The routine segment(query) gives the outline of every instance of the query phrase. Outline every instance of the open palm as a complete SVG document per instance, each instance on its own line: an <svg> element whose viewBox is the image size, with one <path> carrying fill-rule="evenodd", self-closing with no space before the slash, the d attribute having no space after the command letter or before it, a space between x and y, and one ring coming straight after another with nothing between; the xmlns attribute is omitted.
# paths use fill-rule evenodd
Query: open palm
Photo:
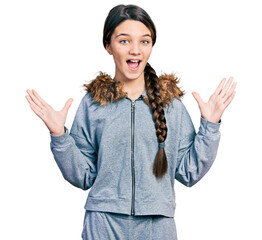
<svg viewBox="0 0 262 240"><path fill-rule="evenodd" d="M202 99L198 93L194 92L192 93L197 102L200 109L201 115L203 118L211 122L218 122L221 118L224 111L232 101L235 95L236 82L235 81L232 85L233 77L230 77L229 80L225 83L226 79L224 77L220 83L214 93L210 96L209 101L205 103Z"/></svg>
<svg viewBox="0 0 262 240"><path fill-rule="evenodd" d="M28 96L27 94L26 98L29 103L31 108L38 117L43 120L43 121L49 130L51 134L55 136L62 135L64 132L64 126L65 124L68 111L73 101L73 99L68 99L63 108L61 111L56 111L47 103L43 100L35 90L27 90Z"/></svg>

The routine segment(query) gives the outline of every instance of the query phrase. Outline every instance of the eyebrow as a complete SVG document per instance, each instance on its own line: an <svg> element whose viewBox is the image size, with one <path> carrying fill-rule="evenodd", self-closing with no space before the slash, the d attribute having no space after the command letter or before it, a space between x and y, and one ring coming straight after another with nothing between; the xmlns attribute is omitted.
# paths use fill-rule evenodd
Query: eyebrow
<svg viewBox="0 0 262 240"><path fill-rule="evenodd" d="M121 36L131 36L129 34L125 33L121 33L119 34L114 38L117 38ZM148 37L152 38L150 34L146 34L142 35L142 37Z"/></svg>

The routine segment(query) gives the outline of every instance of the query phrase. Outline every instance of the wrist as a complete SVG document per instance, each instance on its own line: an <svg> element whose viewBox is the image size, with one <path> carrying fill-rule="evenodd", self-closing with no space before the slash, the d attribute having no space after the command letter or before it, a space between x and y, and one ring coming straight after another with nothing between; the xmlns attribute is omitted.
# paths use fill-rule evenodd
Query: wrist
<svg viewBox="0 0 262 240"><path fill-rule="evenodd" d="M59 136L64 134L65 132L66 134L66 127L64 126L62 130L57 132L51 132L50 130L50 134L54 136Z"/></svg>

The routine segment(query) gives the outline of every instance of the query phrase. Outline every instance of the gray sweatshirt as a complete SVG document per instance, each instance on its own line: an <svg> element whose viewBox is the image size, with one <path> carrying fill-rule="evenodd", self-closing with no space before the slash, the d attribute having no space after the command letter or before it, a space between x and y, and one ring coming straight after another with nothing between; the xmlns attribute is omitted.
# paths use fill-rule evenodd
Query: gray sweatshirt
<svg viewBox="0 0 262 240"><path fill-rule="evenodd" d="M196 133L190 117L184 105L180 99L174 98L165 108L165 114L168 130L165 147L168 164L168 170L162 179L156 178L152 171L154 162L158 148L158 143L151 108L144 102L145 92L137 100L131 101L127 96L104 106L94 101L92 94L88 92L83 98L77 111L71 130L60 136L51 136L51 149L55 159L65 179L75 186L85 190L90 189L85 206L86 210L111 212L135 215L162 215L173 218L175 207L175 196L174 185L175 179L189 187L198 182L209 170L216 156L220 138L220 123L213 123L201 118L198 134Z"/></svg>

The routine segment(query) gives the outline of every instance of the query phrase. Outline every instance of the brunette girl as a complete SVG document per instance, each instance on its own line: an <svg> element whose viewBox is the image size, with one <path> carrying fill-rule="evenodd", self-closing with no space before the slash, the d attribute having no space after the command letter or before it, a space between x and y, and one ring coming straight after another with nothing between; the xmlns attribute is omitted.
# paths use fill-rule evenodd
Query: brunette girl
<svg viewBox="0 0 262 240"><path fill-rule="evenodd" d="M176 179L187 186L192 186L202 178L210 168L216 156L220 137L219 129L223 112L234 98L236 83L232 83L233 78L223 79L206 104L197 93L192 93L199 106L201 114L199 131L196 133L190 117L181 100L183 93L177 85L179 80L173 75L162 75L158 77L148 62L151 52L156 40L156 30L153 22L147 13L139 7L134 5L118 5L109 12L104 25L103 45L115 61L115 74L113 78L102 72L90 83L84 85L87 91L78 108L70 133L65 126L66 117L73 99L68 100L61 111L56 111L40 97L35 90L27 90L27 99L32 109L45 123L51 133L51 148L55 159L65 179L75 186L85 190L90 189L85 206L85 214L82 238L92 240L134 239L149 240L177 239L174 217L175 203L174 180Z"/></svg>

